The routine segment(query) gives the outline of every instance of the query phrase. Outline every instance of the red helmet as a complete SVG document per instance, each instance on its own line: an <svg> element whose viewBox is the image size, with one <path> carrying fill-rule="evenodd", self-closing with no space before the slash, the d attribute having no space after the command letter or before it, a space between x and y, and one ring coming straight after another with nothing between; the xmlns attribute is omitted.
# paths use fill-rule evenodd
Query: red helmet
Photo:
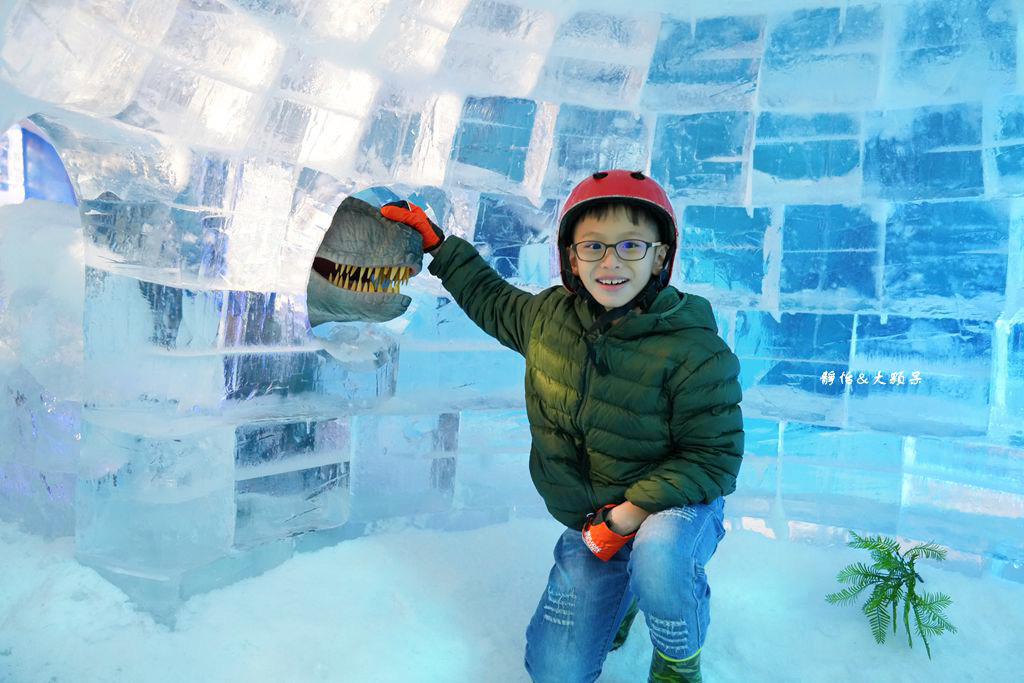
<svg viewBox="0 0 1024 683"><path fill-rule="evenodd" d="M667 270L662 282L667 283L671 276L678 235L674 212L666 192L657 182L638 171L610 170L595 173L581 181L570 193L562 208L559 219L557 244L563 285L571 292L575 292L578 278L572 274L567 250L572 240L571 230L580 215L589 207L597 203L608 202L642 206L658 218L659 240L669 245L666 261Z"/></svg>

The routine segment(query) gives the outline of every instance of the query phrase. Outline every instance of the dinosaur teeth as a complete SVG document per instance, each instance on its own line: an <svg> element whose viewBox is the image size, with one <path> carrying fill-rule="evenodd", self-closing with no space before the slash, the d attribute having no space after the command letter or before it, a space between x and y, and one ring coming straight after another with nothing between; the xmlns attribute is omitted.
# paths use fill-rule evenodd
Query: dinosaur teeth
<svg viewBox="0 0 1024 683"><path fill-rule="evenodd" d="M326 275L326 279L332 284L340 288L359 293L399 293L401 285L407 283L412 275L412 268L405 266L364 266L335 263L332 271Z"/></svg>

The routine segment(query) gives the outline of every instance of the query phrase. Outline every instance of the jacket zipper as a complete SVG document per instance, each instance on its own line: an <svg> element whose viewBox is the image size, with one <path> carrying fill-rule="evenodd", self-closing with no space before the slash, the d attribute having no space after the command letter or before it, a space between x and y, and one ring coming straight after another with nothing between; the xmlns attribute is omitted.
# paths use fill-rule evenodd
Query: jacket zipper
<svg viewBox="0 0 1024 683"><path fill-rule="evenodd" d="M582 412L589 396L590 361L588 355L584 360L583 388L581 394L581 401L575 417L577 428L581 434L581 438L585 441L586 436L582 423Z"/></svg>
<svg viewBox="0 0 1024 683"><path fill-rule="evenodd" d="M583 388L581 402L576 414L576 424L581 436L581 458L585 458L590 459L587 453L586 438L586 434L582 422L582 413L589 397L589 383L591 368L589 353L584 359ZM596 499L590 479L590 470L589 461L585 462L581 462L581 471L585 476L583 483L584 483L590 504L591 510L596 510Z"/></svg>

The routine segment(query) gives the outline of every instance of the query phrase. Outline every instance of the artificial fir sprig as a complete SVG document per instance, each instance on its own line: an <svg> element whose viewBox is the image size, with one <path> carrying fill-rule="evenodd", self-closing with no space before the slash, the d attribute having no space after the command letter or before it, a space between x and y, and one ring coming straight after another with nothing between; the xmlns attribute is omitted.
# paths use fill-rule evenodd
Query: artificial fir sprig
<svg viewBox="0 0 1024 683"><path fill-rule="evenodd" d="M891 616L894 635L897 630L897 607L900 600L904 600L903 619L911 649L910 611L913 611L916 631L924 642L929 659L931 658L927 635L938 635L946 631L956 633L957 629L941 613L953 601L943 593L931 594L923 591L919 594L914 591L917 582L924 583L924 579L915 570L915 561L920 557L942 561L946 556L946 550L931 543L915 546L901 556L897 541L886 537L861 537L851 530L852 540L847 543L848 547L869 549L876 563L869 567L860 562L847 566L838 573L837 580L850 586L838 592L828 594L825 598L828 603L841 605L851 603L864 588L874 584L874 589L862 609L870 622L872 632L877 643L884 643Z"/></svg>

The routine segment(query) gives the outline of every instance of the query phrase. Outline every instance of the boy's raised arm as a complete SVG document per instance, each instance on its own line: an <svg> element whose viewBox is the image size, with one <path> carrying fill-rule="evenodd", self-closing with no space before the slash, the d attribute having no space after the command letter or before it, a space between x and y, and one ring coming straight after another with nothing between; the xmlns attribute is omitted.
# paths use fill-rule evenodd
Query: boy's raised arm
<svg viewBox="0 0 1024 683"><path fill-rule="evenodd" d="M428 266L429 271L440 278L443 284L470 319L485 332L495 338L502 344L525 355L530 326L536 314L538 296L517 288L507 282L492 268L486 263L472 244L458 237L451 236L433 253L434 260Z"/></svg>
<svg viewBox="0 0 1024 683"><path fill-rule="evenodd" d="M456 236L446 236L417 206L403 202L404 207L392 206L382 207L381 212L387 218L401 222L418 231L424 237L424 250L432 255L433 259L427 269L441 279L442 283L469 318L485 332L496 339L503 345L525 355L530 326L536 316L538 296L517 288L507 282L486 263L472 244Z"/></svg>

